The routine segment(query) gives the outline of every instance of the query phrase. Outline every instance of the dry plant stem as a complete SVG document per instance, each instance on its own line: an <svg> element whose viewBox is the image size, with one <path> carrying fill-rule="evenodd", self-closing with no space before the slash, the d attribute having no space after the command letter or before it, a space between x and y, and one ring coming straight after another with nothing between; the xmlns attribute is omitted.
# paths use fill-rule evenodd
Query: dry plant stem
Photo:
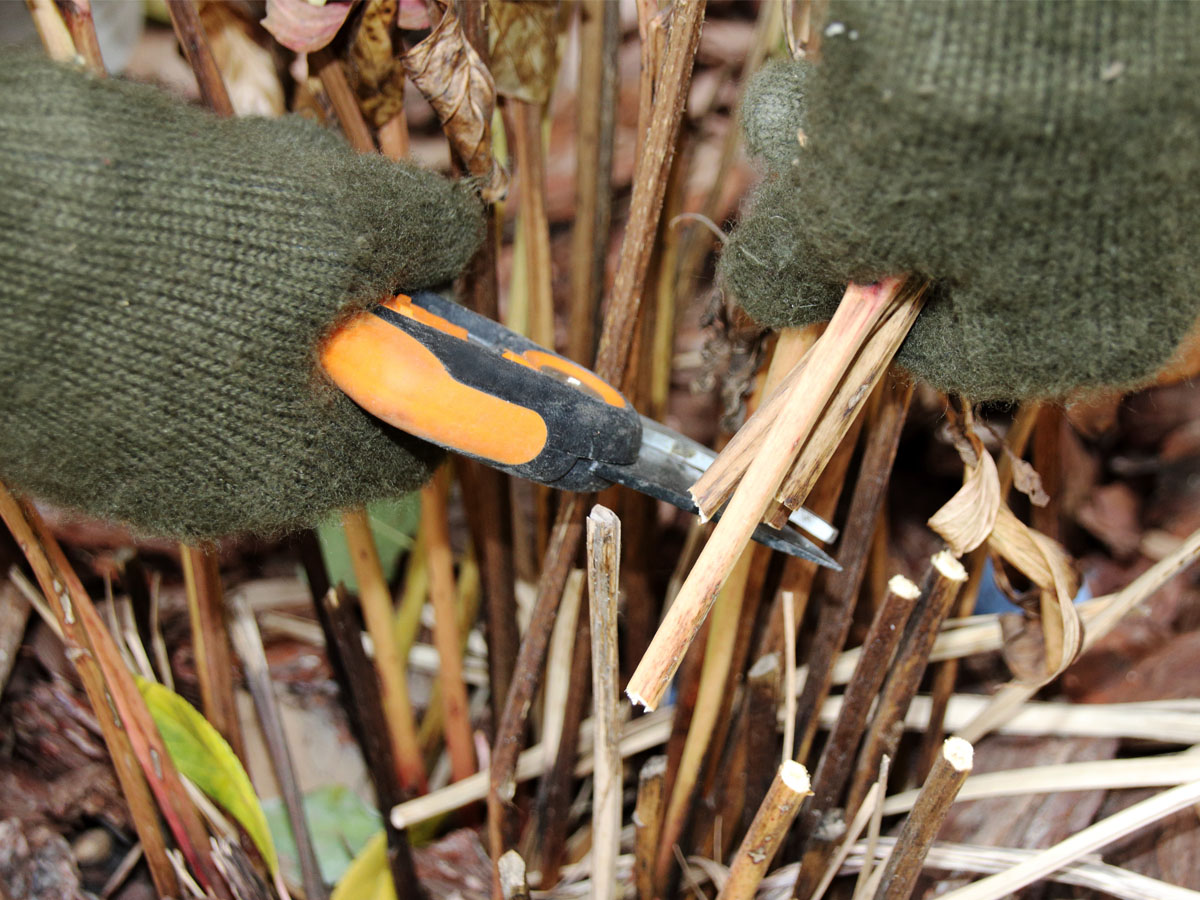
<svg viewBox="0 0 1200 900"><path fill-rule="evenodd" d="M825 590L817 629L808 658L809 672L799 706L795 747L797 760L807 759L816 733L818 711L829 693L834 660L846 642L866 567L873 533L882 507L913 390L912 385L891 383L880 386L881 400L869 434L841 542L843 571L824 573Z"/></svg>
<svg viewBox="0 0 1200 900"><path fill-rule="evenodd" d="M406 158L410 151L410 138L403 106L400 111L376 130L381 153L391 159L396 160Z"/></svg>
<svg viewBox="0 0 1200 900"><path fill-rule="evenodd" d="M374 788L387 835L389 866L398 897L407 892L415 892L415 900L424 896L417 879L407 832L393 827L388 814L391 808L404 799L384 716L376 673L363 648L360 628L350 603L342 590L329 588L320 559L320 549L313 534L308 532L305 539L313 544L305 551L306 571L313 554L322 571L317 580L309 570L310 584L314 589L317 612L326 638L326 650L343 696L343 705L355 730Z"/></svg>
<svg viewBox="0 0 1200 900"><path fill-rule="evenodd" d="M989 900L1007 896L1025 886L1045 877L1120 838L1133 833L1150 824L1200 801L1200 781L1194 781L1153 796L1092 825L1061 842L1023 861L1003 872L942 895L953 900Z"/></svg>
<svg viewBox="0 0 1200 900"><path fill-rule="evenodd" d="M584 510L583 497L575 494L563 494L545 558L546 562L526 634L521 644L503 714L496 733L490 769L488 800L489 839L493 859L498 859L516 838L511 804L516 788L516 766L523 744L525 727L532 702L537 689L555 615L576 549L583 531Z"/></svg>
<svg viewBox="0 0 1200 900"><path fill-rule="evenodd" d="M868 892L867 887L874 873L872 871L876 850L880 836L884 806L883 802L889 777L891 758L885 755L880 763L879 776L876 783L868 793L868 802L874 794L863 866L855 885L853 896L856 900L863 900Z"/></svg>
<svg viewBox="0 0 1200 900"><path fill-rule="evenodd" d="M790 557L785 560L780 593L778 593L759 644L759 653L782 652L785 636L782 608L782 591L787 590L794 595L796 602L796 622L802 622L811 596L813 583L821 569L811 561ZM824 473L820 476L808 503L808 508L823 519L834 517L846 480L846 475L854 455L863 423L861 416L852 426Z"/></svg>
<svg viewBox="0 0 1200 900"><path fill-rule="evenodd" d="M504 105L506 128L516 163L516 182L519 186L518 205L518 226L521 230L524 255L528 320L527 335L537 343L550 348L554 347L552 280L550 253L549 226L546 210L545 157L542 133L543 105L509 98Z"/></svg>
<svg viewBox="0 0 1200 900"><path fill-rule="evenodd" d="M446 743L451 763L452 779L456 781L469 776L477 770L467 691L463 678L462 653L457 621L453 561L450 545L445 491L448 486L443 473L421 491L421 525L426 533L427 564L429 568L429 590L435 617L434 642L439 654L439 674Z"/></svg>
<svg viewBox="0 0 1200 900"><path fill-rule="evenodd" d="M587 518L588 577L592 648L592 681L594 704L594 761L592 820L592 896L601 900L613 900L617 895L616 871L620 845L622 794L622 763L618 745L620 730L618 637L619 565L621 550L620 521L612 511L597 504Z"/></svg>
<svg viewBox="0 0 1200 900"><path fill-rule="evenodd" d="M349 84L342 63L326 48L310 55L309 60L311 68L319 77L347 141L360 153L375 153L376 147L353 91Z"/></svg>
<svg viewBox="0 0 1200 900"><path fill-rule="evenodd" d="M730 571L773 498L789 466L812 429L831 394L868 334L891 308L904 282L892 277L869 287L850 285L828 328L809 356L808 377L789 392L782 414L775 420L747 472L626 689L632 701L652 710L660 701L682 657Z"/></svg>
<svg viewBox="0 0 1200 900"><path fill-rule="evenodd" d="M753 898L760 883L809 791L808 775L803 766L788 759L781 766L742 843L733 860L725 886L718 896L718 900L749 900Z"/></svg>
<svg viewBox="0 0 1200 900"><path fill-rule="evenodd" d="M54 0L61 14L74 43L76 51L94 74L104 76L105 70L95 30L90 0Z"/></svg>
<svg viewBox="0 0 1200 900"><path fill-rule="evenodd" d="M117 715L113 714L104 672L96 654L92 652L88 634L78 615L79 595L83 595L84 602L90 603L74 575L61 572L52 561L47 548L35 533L25 512L5 486L0 486L0 514L29 562L52 614L63 634L68 656L75 666L99 725L140 842L144 849L155 887L161 896L176 896L179 890L175 874L167 855L166 843L150 788L139 766L130 736Z"/></svg>
<svg viewBox="0 0 1200 900"><path fill-rule="evenodd" d="M745 594L746 583L754 554L752 546L745 549L715 603L696 700L683 751L672 785L660 839L656 876L658 885L665 885L674 861L674 848L683 836L702 770L709 760L713 734L722 710L722 697L725 692Z"/></svg>
<svg viewBox="0 0 1200 900"><path fill-rule="evenodd" d="M58 62L68 62L75 58L76 51L72 37L62 17L53 0L25 0L29 9L41 42L49 57Z"/></svg>
<svg viewBox="0 0 1200 900"><path fill-rule="evenodd" d="M502 895L505 900L530 900L530 891L526 876L526 865L524 859L514 850L509 850L500 857L497 864Z"/></svg>
<svg viewBox="0 0 1200 900"><path fill-rule="evenodd" d="M940 751L945 711L957 680L958 659L951 659L934 664L930 691L933 704L929 729L918 752L917 771L921 777L931 770ZM1040 403L1027 403L1022 406L1006 436L1007 451L1001 455L997 468L1002 503L1006 502L1013 483L1012 456L1021 457L1039 417ZM973 611L989 554L987 542L968 554L966 566L970 576L951 615L955 617L966 617ZM1061 641L1060 617L1053 610L1043 610L1043 628L1059 630L1058 636L1048 633L1047 637L1056 644ZM1039 507L1033 506L1035 514Z"/></svg>
<svg viewBox="0 0 1200 900"><path fill-rule="evenodd" d="M863 349L850 368L814 429L808 444L777 494L777 499L783 504L770 523L776 527L783 527L792 511L801 506L830 459L879 382L893 357L910 330L923 305L924 284L905 285L907 296L894 315L889 316L868 339Z"/></svg>
<svg viewBox="0 0 1200 900"><path fill-rule="evenodd" d="M193 0L165 0L178 41L195 75L204 104L219 116L234 117L234 111L220 71L212 52Z"/></svg>
<svg viewBox="0 0 1200 900"><path fill-rule="evenodd" d="M253 613L243 596L231 598L231 637L243 665L247 682L264 736L273 771L281 791L296 844L305 896L317 900L327 896L317 861L303 805L303 797L298 781L274 690L262 641Z"/></svg>
<svg viewBox="0 0 1200 900"><path fill-rule="evenodd" d="M862 808L845 829L845 833L823 874L810 900L820 900L824 895L829 885L839 872L843 862L849 854L859 836L880 806L880 801L884 786L878 781L870 790Z"/></svg>
<svg viewBox="0 0 1200 900"><path fill-rule="evenodd" d="M28 620L32 612L32 606L11 580L0 585L0 696L3 696L4 689L16 660L16 656L22 642Z"/></svg>
<svg viewBox="0 0 1200 900"><path fill-rule="evenodd" d="M182 544L180 550L197 672L204 715L228 742L239 758L245 759L244 746L237 713L233 682L234 673L226 620L224 599L217 562L211 547Z"/></svg>
<svg viewBox="0 0 1200 900"><path fill-rule="evenodd" d="M568 357L585 365L593 362L600 302L603 289L611 216L611 174L615 124L615 100L617 75L616 54L619 36L619 7L606 0L583 0L580 4L580 66L577 105L575 216L571 237L572 261L570 276L571 315L567 348Z"/></svg>
<svg viewBox="0 0 1200 900"><path fill-rule="evenodd" d="M959 789L971 770L973 762L973 748L968 742L952 737L945 741L942 752L935 763L910 814L905 821L884 869L878 889L875 894L876 900L907 900L911 893L920 874L924 860Z"/></svg>
<svg viewBox="0 0 1200 900"><path fill-rule="evenodd" d="M611 383L624 369L664 199L672 157L675 149L703 19L705 0L677 0L672 9L672 16L662 69L658 75L650 129L635 169L629 220L624 234L606 322L597 357L596 372Z"/></svg>
<svg viewBox="0 0 1200 900"><path fill-rule="evenodd" d="M846 806L847 810L856 810L861 803L870 782L874 779L880 759L886 754L894 759L905 716L926 667L930 651L966 577L964 567L947 551L941 551L932 558L932 570L917 609L909 622L875 710L874 717L859 757L856 777L851 787Z"/></svg>
<svg viewBox="0 0 1200 900"><path fill-rule="evenodd" d="M384 577L365 508L360 507L343 513L342 522L359 590L362 612L374 649L375 666L380 685L385 718L401 785L406 789L422 793L426 790L426 774L417 739L416 727L408 692L406 660L399 652L393 626L393 605L390 591Z"/></svg>
<svg viewBox="0 0 1200 900"><path fill-rule="evenodd" d="M863 645L863 651L845 692L837 721L831 732L814 775L811 808L819 814L833 809L845 785L873 701L883 681L906 623L920 595L919 587L899 574L891 580L888 593L872 623Z"/></svg>
<svg viewBox="0 0 1200 900"><path fill-rule="evenodd" d="M556 883L566 856L572 790L580 738L580 725L589 706L589 693L591 677L591 628L587 615L579 619L576 630L561 728L554 762L550 771L542 778L536 804L537 814L530 828L531 837L540 843L541 886L548 888Z"/></svg>
<svg viewBox="0 0 1200 900"><path fill-rule="evenodd" d="M634 849L634 881L638 900L651 900L655 897L654 876L656 856L661 830L665 774L667 761L665 756L659 755L650 758L643 765L639 773L639 782L633 820L635 828Z"/></svg>

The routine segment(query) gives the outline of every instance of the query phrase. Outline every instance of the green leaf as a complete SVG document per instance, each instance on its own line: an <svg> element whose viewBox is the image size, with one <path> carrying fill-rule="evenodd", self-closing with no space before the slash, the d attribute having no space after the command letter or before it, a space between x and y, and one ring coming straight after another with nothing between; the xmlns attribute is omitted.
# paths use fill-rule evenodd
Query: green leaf
<svg viewBox="0 0 1200 900"><path fill-rule="evenodd" d="M387 862L386 832L380 830L367 844L351 864L333 890L330 900L396 900L396 893Z"/></svg>
<svg viewBox="0 0 1200 900"><path fill-rule="evenodd" d="M374 502L368 505L367 510L372 532L385 577L390 581L394 576L402 552L410 548L420 520L420 496L418 491L397 499ZM342 583L352 592L357 592L357 584L352 563L339 516L335 516L318 526L317 534L331 585Z"/></svg>
<svg viewBox="0 0 1200 900"><path fill-rule="evenodd" d="M340 880L354 858L382 826L378 811L366 803L354 792L342 784L326 784L305 793L303 799L305 815L321 875L326 884L334 884ZM279 855L282 871L294 881L299 881L298 855L285 806L280 798L266 798L262 805Z"/></svg>
<svg viewBox="0 0 1200 900"><path fill-rule="evenodd" d="M226 810L242 827L254 843L273 877L278 873L278 858L262 806L242 765L226 741L206 719L182 697L160 684L135 675L138 686L175 766L207 796Z"/></svg>

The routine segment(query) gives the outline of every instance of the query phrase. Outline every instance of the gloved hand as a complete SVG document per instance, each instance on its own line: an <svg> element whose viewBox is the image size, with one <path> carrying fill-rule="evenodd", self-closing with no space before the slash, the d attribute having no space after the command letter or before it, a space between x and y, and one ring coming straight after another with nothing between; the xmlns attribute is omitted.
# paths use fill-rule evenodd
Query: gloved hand
<svg viewBox="0 0 1200 900"><path fill-rule="evenodd" d="M221 121L148 88L89 76L24 55L6 53L0 64L0 478L12 486L64 506L128 523L141 532L193 539L243 532L270 533L313 522L335 509L410 490L423 482L440 456L432 447L377 423L324 379L317 366L318 341L347 313L393 292L432 286L453 279L477 248L483 227L479 204L470 188L405 165L353 153L337 136L301 119Z"/></svg>
<svg viewBox="0 0 1200 900"><path fill-rule="evenodd" d="M758 74L745 99L744 126L751 149L765 158L770 172L720 261L722 281L753 317L775 327L827 320L846 282L911 271L934 279L936 287L897 360L938 388L976 400L1060 397L1079 387L1137 385L1165 363L1200 311L1200 60L1195 50L1200 4L1164 2L1030 2L835 0L829 4L819 63L779 63Z"/></svg>

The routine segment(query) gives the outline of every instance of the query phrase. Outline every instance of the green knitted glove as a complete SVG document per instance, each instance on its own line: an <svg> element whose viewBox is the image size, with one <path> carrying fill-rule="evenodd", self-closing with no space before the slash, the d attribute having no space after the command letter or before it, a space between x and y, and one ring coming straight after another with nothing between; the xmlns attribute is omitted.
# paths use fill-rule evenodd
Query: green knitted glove
<svg viewBox="0 0 1200 900"><path fill-rule="evenodd" d="M143 532L193 539L243 532L270 533L313 522L334 509L408 491L422 483L439 457L434 448L378 424L322 378L317 366L317 343L339 317L390 292L431 286L452 279L473 253L483 234L479 205L471 190L415 168L353 153L338 137L300 119L223 121L175 102L153 89L90 76L7 51L0 67L0 478L25 492L97 516L120 520Z"/></svg>
<svg viewBox="0 0 1200 900"><path fill-rule="evenodd" d="M1164 364L1200 311L1200 59L1200 4L1189 2L1035 2L834 0L829 7L819 64L779 63L759 73L745 100L744 127L752 150L764 157L770 171L720 262L723 283L755 318L773 327L827 320L846 282L911 271L935 279L936 290L898 356L901 363L936 386L977 400L1060 397L1078 387L1136 385Z"/></svg>

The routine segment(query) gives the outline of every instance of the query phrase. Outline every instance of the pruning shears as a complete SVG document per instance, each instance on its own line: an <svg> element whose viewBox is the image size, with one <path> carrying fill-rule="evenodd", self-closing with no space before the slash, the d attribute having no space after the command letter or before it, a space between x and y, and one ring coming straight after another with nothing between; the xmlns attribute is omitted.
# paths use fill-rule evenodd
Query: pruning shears
<svg viewBox="0 0 1200 900"><path fill-rule="evenodd" d="M716 457L712 450L638 413L620 392L589 370L436 293L400 294L352 317L325 342L321 354L322 365L333 382L367 412L408 433L511 474L564 490L594 492L619 483L694 513L698 512L688 490ZM777 530L762 524L754 533L755 540L780 551L838 569L835 559L791 527ZM788 520L822 542L836 539L836 529L803 507Z"/></svg>

